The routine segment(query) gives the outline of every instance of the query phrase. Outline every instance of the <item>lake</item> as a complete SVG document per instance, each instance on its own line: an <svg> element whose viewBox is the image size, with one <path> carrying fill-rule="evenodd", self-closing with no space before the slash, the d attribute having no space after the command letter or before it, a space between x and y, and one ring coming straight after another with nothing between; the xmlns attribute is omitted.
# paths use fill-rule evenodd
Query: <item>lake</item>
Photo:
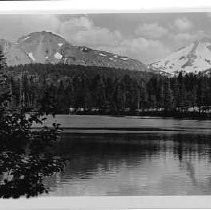
<svg viewBox="0 0 211 210"><path fill-rule="evenodd" d="M53 122L60 123L64 129L61 140L55 145L55 152L60 156L68 160L64 171L47 178L44 180L45 186L49 187L49 193L42 196L114 196L169 195L211 195L211 121L207 120L185 120L169 118L141 117L134 117L130 116L124 117L100 116L64 115L59 115L54 118L50 117L46 120L45 125L49 125Z"/></svg>

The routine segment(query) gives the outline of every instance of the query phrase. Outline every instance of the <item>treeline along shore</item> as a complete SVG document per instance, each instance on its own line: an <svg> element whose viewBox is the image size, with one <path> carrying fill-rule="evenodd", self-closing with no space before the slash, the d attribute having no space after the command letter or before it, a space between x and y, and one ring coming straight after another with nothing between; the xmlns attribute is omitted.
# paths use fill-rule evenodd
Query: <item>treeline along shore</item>
<svg viewBox="0 0 211 210"><path fill-rule="evenodd" d="M41 107L47 113L53 110L55 114L98 114L121 115L143 115L170 117L211 119L211 78L210 73L200 73L196 74L190 73L185 74L181 72L176 75L171 77L153 73L152 71L133 71L110 68L91 66L70 65L58 64L32 64L28 65L21 65L7 68L6 70L10 79L10 89L12 97L10 103L11 110L23 105L26 109L31 110Z"/></svg>

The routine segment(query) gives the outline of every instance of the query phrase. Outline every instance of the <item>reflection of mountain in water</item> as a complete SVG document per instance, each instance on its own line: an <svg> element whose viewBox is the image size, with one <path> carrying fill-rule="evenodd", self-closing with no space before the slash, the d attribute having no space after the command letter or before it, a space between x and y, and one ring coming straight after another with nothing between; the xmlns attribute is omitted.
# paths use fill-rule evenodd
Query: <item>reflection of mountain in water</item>
<svg viewBox="0 0 211 210"><path fill-rule="evenodd" d="M168 193L175 194L179 191L178 186L174 189L175 185L190 185L194 188L197 188L196 192L200 194L204 192L201 188L206 180L204 180L203 174L197 174L200 173L199 166L207 173L210 173L206 167L206 162L211 160L209 149L211 145L209 141L210 136L203 135L179 134L175 135L155 134L104 134L73 134L64 137L63 141L56 147L60 155L68 159L69 163L63 173L58 174L50 179L48 183L52 188L52 194L54 190L61 196L64 189L68 195L129 195L156 194L156 195ZM189 194L194 193L190 189ZM203 184L196 184L199 182Z"/></svg>

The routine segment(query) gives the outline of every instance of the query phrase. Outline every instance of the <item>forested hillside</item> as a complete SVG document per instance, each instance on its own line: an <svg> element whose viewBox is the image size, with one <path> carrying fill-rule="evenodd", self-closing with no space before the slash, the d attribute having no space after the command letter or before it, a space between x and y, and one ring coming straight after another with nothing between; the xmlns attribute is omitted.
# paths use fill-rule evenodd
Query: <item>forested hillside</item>
<svg viewBox="0 0 211 210"><path fill-rule="evenodd" d="M204 112L208 111L211 104L211 76L200 73L196 75L191 73L184 75L181 73L171 78L147 72L129 71L125 70L99 67L91 67L72 65L67 65L59 64L55 65L49 64L31 64L22 66L8 67L7 71L10 76L12 100L10 106L14 108L22 105L28 108L34 108L42 106L42 104L50 104L52 109L57 113L68 113L70 107L74 110L78 109L84 112L88 112L94 110L103 113L110 113L117 114L121 112L140 112L152 110L163 111L178 111L183 112L189 110L199 112Z"/></svg>

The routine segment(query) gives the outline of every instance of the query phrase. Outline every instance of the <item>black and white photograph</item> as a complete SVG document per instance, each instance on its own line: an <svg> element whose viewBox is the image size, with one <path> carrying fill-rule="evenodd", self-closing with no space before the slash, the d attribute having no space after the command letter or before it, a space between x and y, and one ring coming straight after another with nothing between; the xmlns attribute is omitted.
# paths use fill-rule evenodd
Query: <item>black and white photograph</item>
<svg viewBox="0 0 211 210"><path fill-rule="evenodd" d="M17 199L51 198L58 197L111 196L211 196L211 12L162 12L146 13L103 12L101 13L26 14L0 14L0 200Z"/></svg>

